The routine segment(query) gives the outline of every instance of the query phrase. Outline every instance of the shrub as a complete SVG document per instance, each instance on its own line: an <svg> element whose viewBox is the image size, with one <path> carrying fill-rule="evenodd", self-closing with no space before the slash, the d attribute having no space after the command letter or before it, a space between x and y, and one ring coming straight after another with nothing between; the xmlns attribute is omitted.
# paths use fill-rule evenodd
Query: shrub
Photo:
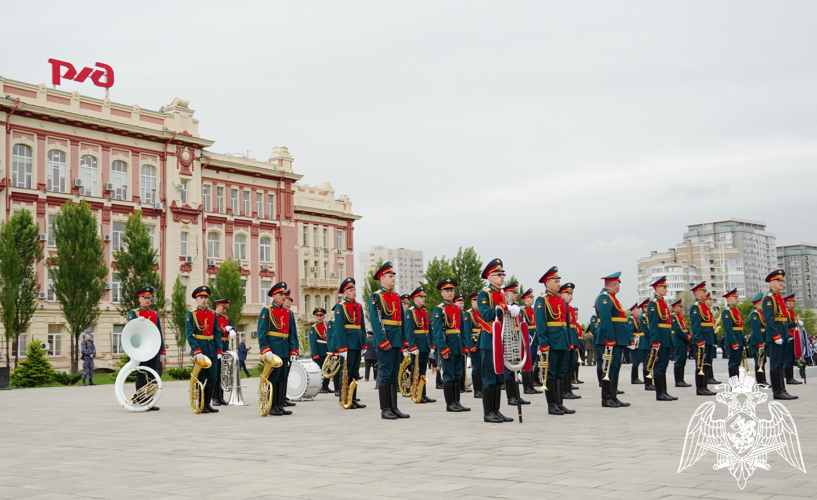
<svg viewBox="0 0 817 500"><path fill-rule="evenodd" d="M175 380L188 380L190 379L193 367L191 366L184 366L180 367L175 367L169 368L165 371L169 376Z"/></svg>
<svg viewBox="0 0 817 500"><path fill-rule="evenodd" d="M77 373L73 374L55 371L53 374L53 381L66 386L74 385L81 379L82 375L81 373Z"/></svg>
<svg viewBox="0 0 817 500"><path fill-rule="evenodd" d="M36 341L31 341L28 346L26 356L26 360L20 362L17 368L11 376L11 382L18 387L35 387L44 385L50 383L54 376L54 371L51 365L45 357L40 343Z"/></svg>

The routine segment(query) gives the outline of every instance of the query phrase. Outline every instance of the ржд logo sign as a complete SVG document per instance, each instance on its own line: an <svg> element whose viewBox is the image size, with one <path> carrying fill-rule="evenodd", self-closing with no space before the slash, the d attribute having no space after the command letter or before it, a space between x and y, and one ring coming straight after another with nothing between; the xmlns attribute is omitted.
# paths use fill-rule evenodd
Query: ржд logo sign
<svg viewBox="0 0 817 500"><path fill-rule="evenodd" d="M63 78L79 82L84 82L89 76L95 85L99 87L108 88L112 87L114 83L114 72L111 66L98 62L94 63L96 67L102 69L97 69L85 67L78 73L75 68L71 63L54 59L47 60L52 66L52 85L60 85L61 78ZM67 69L62 75L61 68ZM104 75L104 80L101 79Z"/></svg>

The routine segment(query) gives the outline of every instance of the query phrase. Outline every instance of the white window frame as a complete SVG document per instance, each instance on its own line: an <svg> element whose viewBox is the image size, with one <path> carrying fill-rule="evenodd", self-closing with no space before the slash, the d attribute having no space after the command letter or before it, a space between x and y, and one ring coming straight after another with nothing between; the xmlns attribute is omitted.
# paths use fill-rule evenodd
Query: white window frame
<svg viewBox="0 0 817 500"><path fill-rule="evenodd" d="M225 209L224 201L224 187L217 186L216 191L216 211L219 213L224 213Z"/></svg>
<svg viewBox="0 0 817 500"><path fill-rule="evenodd" d="M156 225L146 225L146 228L150 239L151 247L151 248L156 249L157 249L156 229Z"/></svg>
<svg viewBox="0 0 817 500"><path fill-rule="evenodd" d="M56 298L53 286L53 278L52 276L53 270L49 269L47 272L47 284L46 282L47 290L47 301L52 302L56 300Z"/></svg>
<svg viewBox="0 0 817 500"><path fill-rule="evenodd" d="M111 302L118 303L121 301L121 286L122 284L121 279L118 274L112 272L111 279Z"/></svg>
<svg viewBox="0 0 817 500"><path fill-rule="evenodd" d="M248 217L251 216L250 209L250 191L243 191L243 215Z"/></svg>
<svg viewBox="0 0 817 500"><path fill-rule="evenodd" d="M186 276L180 276L180 281L184 288L184 296L186 297L189 295L187 294L188 290L189 278Z"/></svg>
<svg viewBox="0 0 817 500"><path fill-rule="evenodd" d="M30 189L32 180L32 151L30 147L24 144L14 144L12 150L12 186L18 188L25 188Z"/></svg>
<svg viewBox="0 0 817 500"><path fill-rule="evenodd" d="M242 234L236 234L234 238L234 258L240 260L247 260L246 254L247 255L246 249L247 245L246 240L246 236Z"/></svg>
<svg viewBox="0 0 817 500"><path fill-rule="evenodd" d="M127 249L126 243L122 241L122 237L124 233L125 229L125 222L117 221L113 221L111 225L112 237L112 251L123 251ZM121 230L117 229L121 224Z"/></svg>
<svg viewBox="0 0 817 500"><path fill-rule="evenodd" d="M259 262L271 262L271 238L264 236L259 239ZM268 242L265 244L264 242Z"/></svg>
<svg viewBox="0 0 817 500"><path fill-rule="evenodd" d="M269 219L273 219L274 215L274 195L272 194L267 194L267 218Z"/></svg>
<svg viewBox="0 0 817 500"><path fill-rule="evenodd" d="M47 165L46 169L47 173L47 190L50 191L64 193L65 189L66 156L63 151L52 149L47 152Z"/></svg>
<svg viewBox="0 0 817 500"><path fill-rule="evenodd" d="M257 211L256 217L261 218L263 218L263 193L257 192L256 193L256 213Z"/></svg>
<svg viewBox="0 0 817 500"><path fill-rule="evenodd" d="M188 192L189 180L183 179L180 182L180 198L182 204L188 204Z"/></svg>
<svg viewBox="0 0 817 500"><path fill-rule="evenodd" d="M122 341L121 343L122 336L122 332L125 325L119 324L113 324L112 343L112 348L111 353L114 355L120 355L124 353L124 349L122 347Z"/></svg>
<svg viewBox="0 0 817 500"><path fill-rule="evenodd" d="M221 234L214 231L210 231L207 235L207 257L216 259L220 259L220 245L221 243L220 238Z"/></svg>
<svg viewBox="0 0 817 500"><path fill-rule="evenodd" d="M268 293L272 285L272 280L260 280L260 295L263 302L266 307L271 303L271 297L268 296Z"/></svg>
<svg viewBox="0 0 817 500"><path fill-rule="evenodd" d="M80 159L80 178L82 181L82 186L79 193L83 196L89 196L96 197L98 192L98 161L94 156L88 155L83 155Z"/></svg>
<svg viewBox="0 0 817 500"><path fill-rule="evenodd" d="M54 229L56 226L56 222L57 214L48 214L47 217L48 245L51 246L55 246L55 238Z"/></svg>
<svg viewBox="0 0 817 500"><path fill-rule="evenodd" d="M141 175L140 190L141 198L141 202L145 204L154 204L158 201L156 196L158 187L157 176L157 169L153 165L147 164L143 164L140 171Z"/></svg>
<svg viewBox="0 0 817 500"><path fill-rule="evenodd" d="M127 201L128 171L128 164L121 160L116 160L112 162L111 169L111 182L113 186L113 192L110 194L112 199Z"/></svg>
<svg viewBox="0 0 817 500"><path fill-rule="evenodd" d="M63 342L63 333L48 333L47 338L48 345L47 356L51 356L55 357L62 356L62 352L63 348L62 344ZM58 342L59 344L59 349L54 348Z"/></svg>
<svg viewBox="0 0 817 500"><path fill-rule="evenodd" d="M343 250L343 245L344 231L342 230L336 230L336 246L337 250Z"/></svg>
<svg viewBox="0 0 817 500"><path fill-rule="evenodd" d="M233 215L239 215L238 210L238 189L231 188L230 192L230 196L231 210Z"/></svg>
<svg viewBox="0 0 817 500"><path fill-rule="evenodd" d="M209 212L211 211L211 194L212 186L209 184L204 184L202 188L202 203L204 207L204 211Z"/></svg>
<svg viewBox="0 0 817 500"><path fill-rule="evenodd" d="M183 230L180 234L180 256L188 256L188 232Z"/></svg>

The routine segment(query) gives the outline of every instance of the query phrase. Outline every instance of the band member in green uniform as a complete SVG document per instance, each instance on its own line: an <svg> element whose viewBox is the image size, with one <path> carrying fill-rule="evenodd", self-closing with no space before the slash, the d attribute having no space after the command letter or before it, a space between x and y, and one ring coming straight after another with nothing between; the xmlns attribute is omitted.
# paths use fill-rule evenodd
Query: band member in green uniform
<svg viewBox="0 0 817 500"><path fill-rule="evenodd" d="M219 328L222 332L221 341L221 347L222 353L230 350L230 339L236 338L236 334L234 326L226 314L229 308L230 299L219 299L215 301L216 306L215 313ZM222 354L219 354L214 362L217 366L216 371L217 378L214 389L213 406L223 405L228 405L228 403L224 398L224 392L221 383L221 372ZM236 358L234 362L239 362Z"/></svg>
<svg viewBox="0 0 817 500"><path fill-rule="evenodd" d="M336 304L332 307L327 324L327 346L328 352L337 353L337 346L334 340L334 320L336 308L340 306L340 304L343 300L343 294L339 292L337 298ZM338 370L337 374L333 377L334 394L337 398L341 396L341 376L342 378L341 370Z"/></svg>
<svg viewBox="0 0 817 500"><path fill-rule="evenodd" d="M705 280L691 289L697 300L690 306L690 313L692 336L692 341L695 345L696 353L696 395L709 396L717 394L707 389L708 377L707 366L711 365L712 361L709 357L710 352L707 346L715 344L715 338L713 326L714 320L712 313L706 302L706 284ZM702 364L704 374L699 376Z"/></svg>
<svg viewBox="0 0 817 500"><path fill-rule="evenodd" d="M461 329L462 341L466 348L466 350L463 354L463 368L459 386L460 393L464 393L471 392L467 385L467 361L472 344L470 338L470 336L464 328L464 322L465 300L463 294L456 294L454 298L454 305L458 306L463 312L463 324Z"/></svg>
<svg viewBox="0 0 817 500"><path fill-rule="evenodd" d="M442 361L444 392L446 404L446 411L451 412L471 411L460 403L460 386L464 365L463 355L468 351L462 337L462 309L453 303L457 281L452 278L444 278L438 283L437 288L441 293L443 302L435 307L432 314L432 332L435 346L439 351Z"/></svg>
<svg viewBox="0 0 817 500"><path fill-rule="evenodd" d="M761 291L751 299L753 308L749 316L750 325L752 330L749 340L749 346L752 348L755 368L755 379L760 387L765 388L769 387L766 378L765 357L766 359L765 347L766 325L762 311L762 302L764 295Z"/></svg>
<svg viewBox="0 0 817 500"><path fill-rule="evenodd" d="M165 342L160 320L157 312L150 309L154 288L150 286L146 286L138 290L137 294L140 306L136 309L129 311L127 318L128 322L139 317L143 317L154 323L157 327L161 335L161 347L157 354L149 360L141 362L139 366L146 366L152 368L158 373L162 372L166 363L166 351ZM136 380L136 389L137 391L147 383L148 375L141 371L137 371ZM159 411L159 407L151 407L150 411Z"/></svg>
<svg viewBox="0 0 817 500"><path fill-rule="evenodd" d="M643 334L639 339L638 349L640 353L639 356L642 363L642 372L644 379L645 390L650 391L655 391L655 386L651 378L646 377L647 371L647 365L652 348L650 341L650 333L648 321L648 317L646 313L649 299L645 299L638 306L641 312L638 318L640 330Z"/></svg>
<svg viewBox="0 0 817 500"><path fill-rule="evenodd" d="M665 275L651 284L654 290L654 296L647 305L648 332L650 337L650 345L656 356L652 373L656 394L656 401L671 401L678 399L667 393L666 371L669 363L672 341L671 337L672 323L670 308L664 299L668 289Z"/></svg>
<svg viewBox="0 0 817 500"><path fill-rule="evenodd" d="M398 374L402 356L409 356L408 347L408 341L403 338L402 325L402 308L398 294L393 291L396 274L391 262L385 262L374 274L375 280L379 281L380 289L373 293L368 306L369 317L376 344L379 372L379 379L378 386L381 412L382 419L409 418L409 415L400 411L397 405L398 381Z"/></svg>
<svg viewBox="0 0 817 500"><path fill-rule="evenodd" d="M403 313L405 313L411 305L411 300L409 295L407 294L402 294L404 295L400 295L401 302L401 306L403 311Z"/></svg>
<svg viewBox="0 0 817 500"><path fill-rule="evenodd" d="M212 407L211 403L217 378L215 361L222 352L221 345L221 337L222 333L218 325L214 311L208 309L207 305L211 291L207 285L196 288L191 295L197 303L196 309L187 313L185 322L187 342L191 349L191 355L199 363L203 362L203 356L209 357L212 363L209 369L202 368L197 379L204 384L204 406L201 413L215 413L220 411Z"/></svg>
<svg viewBox="0 0 817 500"><path fill-rule="evenodd" d="M285 290L284 304L284 308L290 311L290 320L293 324L297 324L294 314L291 309L293 302L291 295L291 290ZM288 379L291 368L292 363L294 363L297 358L297 354L294 359L291 359L291 362L285 365L285 388L286 386L286 382ZM292 402L288 398L284 398L284 406L296 406L296 403ZM298 349L297 342L298 344L298 338L296 334L296 349Z"/></svg>
<svg viewBox="0 0 817 500"><path fill-rule="evenodd" d="M684 318L682 314L683 310L683 302L681 298L671 304L672 310L672 343L675 354L674 370L675 382L675 387L691 387L691 385L685 382L685 368L688 355L689 343L692 337L691 333L688 329Z"/></svg>
<svg viewBox="0 0 817 500"><path fill-rule="evenodd" d="M521 371L524 390L524 394L540 394L543 392L535 388L536 381L535 374L538 370L538 343L534 305L535 298L532 289L529 289L521 295L520 300L523 302L522 311L525 315L525 319L528 325L529 345L529 355L532 361L532 369L529 371Z"/></svg>
<svg viewBox="0 0 817 500"><path fill-rule="evenodd" d="M795 385L799 385L803 383L794 378L794 366L796 362L795 344L796 338L795 331L798 326L798 319L795 311L796 303L795 294L793 293L784 298L786 305L789 319L787 326L789 337L788 342L784 345L785 349L784 358L784 371L786 384Z"/></svg>
<svg viewBox="0 0 817 500"><path fill-rule="evenodd" d="M356 284L354 278L349 277L342 281L339 288L344 297L335 308L334 315L334 328L333 337L339 354L347 365L347 371L349 379L360 380L359 370L362 354L365 349L365 340L362 336L366 331L363 308L356 300ZM357 387L352 397L353 403L351 409L365 408L367 406L360 403L357 398ZM400 311L399 300L395 304Z"/></svg>
<svg viewBox="0 0 817 500"><path fill-rule="evenodd" d="M425 308L426 294L423 287L419 286L409 296L413 303L405 312L403 321L404 335L409 344L409 353L415 356L409 371L413 373L414 367L413 363L417 362L419 378L425 376L427 371L429 357L435 348L430 333L430 324L428 312ZM427 397L427 385L424 384L421 403L433 403L437 400Z"/></svg>
<svg viewBox="0 0 817 500"><path fill-rule="evenodd" d="M560 286L559 292L565 303L567 310L569 349L567 352L567 372L562 384L562 398L567 399L579 399L582 397L573 393L573 389L579 389L572 384L574 374L578 368L578 349L579 339L575 321L575 314L574 309L570 305L573 299L573 291L576 286L572 283L567 283Z"/></svg>
<svg viewBox="0 0 817 500"><path fill-rule="evenodd" d="M576 411L563 406L563 398L565 383L564 378L568 371L569 365L568 354L570 350L570 321L568 317L567 305L564 299L560 294L561 282L557 267L553 266L538 280L546 286L546 292L536 299L534 305L540 353L543 357L548 356L547 388L545 392L548 405L548 414L555 415L572 414Z"/></svg>
<svg viewBox="0 0 817 500"><path fill-rule="evenodd" d="M716 358L719 339L713 325L713 333L712 338L714 339L712 344L707 346L707 356L709 357L710 361L705 370L707 373L707 385L716 385L722 383L714 378L714 374L712 361ZM709 307L710 311L717 311L717 307L713 307L714 302L711 296L711 292L707 292L706 297L706 305Z"/></svg>
<svg viewBox="0 0 817 500"><path fill-rule="evenodd" d="M629 310L631 314L627 319L627 327L632 337L632 342L630 347L632 351L631 356L632 363L631 370L631 384L644 384L644 382L638 378L638 369L642 362L646 363L646 359L642 360L639 347L641 339L645 336L641 329L640 322L640 318L642 314L640 307L640 302L636 302Z"/></svg>
<svg viewBox="0 0 817 500"><path fill-rule="evenodd" d="M484 422L493 423L510 422L514 420L500 413L501 397L500 385L504 383L504 365L501 372L497 374L493 356L493 345L492 341L493 331L492 323L497 319L496 307L504 311L509 310L514 317L520 314L518 306L507 306L505 295L502 290L506 274L501 260L497 258L490 261L482 271L481 278L489 281L489 286L479 292L477 297L478 315L474 315L479 323L481 329L478 346L481 357Z"/></svg>
<svg viewBox="0 0 817 500"><path fill-rule="evenodd" d="M738 292L736 288L723 295L727 305L721 312L721 322L724 333L724 342L723 349L728 351L728 371L730 377L739 375L739 370L743 357L745 346L743 330L743 319L737 307L738 301Z"/></svg>
<svg viewBox="0 0 817 500"><path fill-rule="evenodd" d="M626 314L616 296L620 289L620 271L602 278L604 282L604 287L597 298L595 303L596 313L598 317L597 344L601 343L606 351L610 351L612 358L609 364L609 381L602 380L602 407L610 407L615 408L631 405L617 399L619 374L621 365L621 349L631 344L631 337L626 326ZM597 352L598 365L604 365L603 361Z"/></svg>
<svg viewBox="0 0 817 500"><path fill-rule="evenodd" d="M312 311L315 318L315 324L310 327L308 331L308 337L313 361L317 363L319 367L322 367L326 359L328 353L327 342L327 326L324 322L326 313L325 309L317 307ZM319 393L330 393L328 386L329 379L324 378Z"/></svg>
<svg viewBox="0 0 817 500"><path fill-rule="evenodd" d="M479 313L477 305L477 293L471 293L470 298L471 308L466 311L463 316L464 331L470 336L470 349L469 347L472 369L472 382L474 389L474 398L482 398L482 377L481 368L482 362L478 348L479 336L481 329L479 323Z"/></svg>
<svg viewBox="0 0 817 500"><path fill-rule="evenodd" d="M779 269L770 273L764 280L770 284L770 291L766 293L762 301L762 307L763 319L766 324L766 351L770 364L770 376L774 399L788 400L799 398L787 393L785 384L784 373L785 362L784 358L785 346L789 339L787 324L789 320L786 306L781 293L785 287L785 270Z"/></svg>
<svg viewBox="0 0 817 500"><path fill-rule="evenodd" d="M530 401L524 400L521 396L519 387L514 372L505 368L503 378L508 404L510 406L517 406L517 404L530 404ZM519 293L519 287L518 282L514 281L502 288L506 298L506 302L508 306L514 305L518 307L517 300ZM515 318L515 323L512 328L513 331L519 331L520 327L520 322L523 317L519 316Z"/></svg>
<svg viewBox="0 0 817 500"><path fill-rule="evenodd" d="M297 328L291 311L284 306L287 287L286 283L280 282L272 286L267 294L273 298L273 304L262 309L258 319L257 334L261 355L270 358L269 352L279 356L283 363L281 367L272 370L268 379L273 386L273 400L270 415L289 415L293 412L286 410L286 392L288 367L298 356L298 339Z"/></svg>

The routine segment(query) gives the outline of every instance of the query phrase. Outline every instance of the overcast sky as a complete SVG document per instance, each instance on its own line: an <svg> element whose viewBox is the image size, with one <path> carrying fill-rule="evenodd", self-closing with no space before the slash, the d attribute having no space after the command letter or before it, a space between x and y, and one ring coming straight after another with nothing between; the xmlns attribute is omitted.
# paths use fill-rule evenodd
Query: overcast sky
<svg viewBox="0 0 817 500"><path fill-rule="evenodd" d="M50 83L50 57L89 67L98 61L113 65L116 75L111 100L155 110L178 96L190 100L204 137L217 141L212 151L246 153L265 160L274 146L288 146L305 183L331 182L338 194L348 194L362 220L355 226L356 251L375 245L423 250L426 258L455 254L459 246L474 246L484 260L499 256L526 287L544 290L536 281L551 265L558 265L563 279L577 283L575 304L586 322L603 275L622 270L622 302L634 302L637 258L679 244L687 221L726 216L763 220L781 241L817 241L814 199L817 157L817 3L809 2L304 2L133 2L16 2L1 32L1 76L33 83ZM89 82L60 87L99 97L104 93Z"/></svg>

